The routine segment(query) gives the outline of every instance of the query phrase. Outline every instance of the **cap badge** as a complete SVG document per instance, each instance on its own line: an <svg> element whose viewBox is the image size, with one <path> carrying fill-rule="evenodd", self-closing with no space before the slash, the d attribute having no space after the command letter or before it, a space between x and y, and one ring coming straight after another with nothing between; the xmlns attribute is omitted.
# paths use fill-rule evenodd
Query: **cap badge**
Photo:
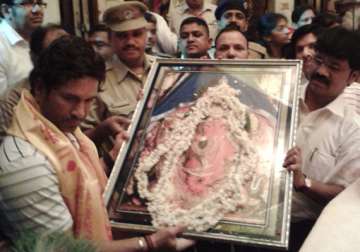
<svg viewBox="0 0 360 252"><path fill-rule="evenodd" d="M135 18L134 17L134 12L131 10L125 10L124 13L124 18L127 20Z"/></svg>

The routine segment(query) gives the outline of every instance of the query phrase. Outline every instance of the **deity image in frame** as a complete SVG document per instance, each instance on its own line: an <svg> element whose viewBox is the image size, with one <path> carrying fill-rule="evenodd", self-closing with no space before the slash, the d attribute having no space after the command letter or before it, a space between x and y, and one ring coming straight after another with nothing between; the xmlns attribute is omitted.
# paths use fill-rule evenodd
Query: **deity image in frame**
<svg viewBox="0 0 360 252"><path fill-rule="evenodd" d="M122 229L146 232L162 226L183 225L188 228L185 236L225 241L253 243L257 245L287 247L290 198L290 176L281 166L286 151L294 142L292 131L297 119L297 87L300 64L298 61L244 62L213 64L218 61L203 61L195 62L160 60L152 70L151 77L145 87L144 100L135 113L130 140L120 153L110 180L107 192L112 186L111 193L107 193L109 213L114 227Z"/></svg>

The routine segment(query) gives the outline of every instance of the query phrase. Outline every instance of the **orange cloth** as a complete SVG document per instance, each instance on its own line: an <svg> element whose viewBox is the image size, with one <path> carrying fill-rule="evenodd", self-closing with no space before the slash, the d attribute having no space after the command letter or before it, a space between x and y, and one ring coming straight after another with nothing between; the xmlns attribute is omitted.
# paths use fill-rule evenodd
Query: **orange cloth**
<svg viewBox="0 0 360 252"><path fill-rule="evenodd" d="M53 124L44 117L41 114L35 100L27 90L24 90L17 106L16 106L12 124L8 130L8 134L21 138L29 142L43 154L47 157L55 170L59 179L60 191L65 202L73 218L73 232L76 237L92 240L111 240L112 238L108 215L103 201L102 194L106 185L107 179L99 160L96 148L92 141L85 136L78 127L73 134L79 143L80 149L75 148L66 135L62 132Z"/></svg>

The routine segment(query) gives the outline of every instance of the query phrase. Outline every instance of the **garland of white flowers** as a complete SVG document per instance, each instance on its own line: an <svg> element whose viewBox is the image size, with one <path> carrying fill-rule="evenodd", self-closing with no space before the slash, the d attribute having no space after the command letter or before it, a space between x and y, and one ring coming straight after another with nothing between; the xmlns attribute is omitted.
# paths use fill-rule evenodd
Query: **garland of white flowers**
<svg viewBox="0 0 360 252"><path fill-rule="evenodd" d="M248 198L243 188L245 183L250 181L259 162L259 157L249 138L249 133L245 130L246 118L246 108L239 100L238 96L239 92L229 86L224 77L217 86L208 88L205 94L198 99L188 112L177 112L176 117L182 120L175 120L172 126L165 131L164 142L160 144L145 157L141 159L135 173L139 195L143 198L148 200L148 210L152 217L152 224L157 227L163 226L183 225L192 230L203 231L214 225L223 218L226 213L235 212ZM176 194L172 180L175 175L176 165L183 154L191 146L198 124L209 118L224 118L229 128L229 136L236 146L236 153L230 163L229 169L219 189L211 193L203 200L190 209L182 209L168 199ZM149 183L148 174L161 160L160 176L155 186L149 190Z"/></svg>

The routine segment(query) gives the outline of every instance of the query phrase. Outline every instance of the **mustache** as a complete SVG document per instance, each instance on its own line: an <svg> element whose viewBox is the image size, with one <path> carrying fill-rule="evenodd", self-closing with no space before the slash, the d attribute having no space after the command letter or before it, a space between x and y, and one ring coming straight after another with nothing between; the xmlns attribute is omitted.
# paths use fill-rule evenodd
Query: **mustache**
<svg viewBox="0 0 360 252"><path fill-rule="evenodd" d="M75 115L71 115L65 118L66 121L78 121L80 123L84 121L85 119L85 117L79 117Z"/></svg>
<svg viewBox="0 0 360 252"><path fill-rule="evenodd" d="M192 43L187 43L186 48L191 47L197 47L196 44L191 42Z"/></svg>
<svg viewBox="0 0 360 252"><path fill-rule="evenodd" d="M239 24L235 21L231 21L227 24L229 25L233 25L239 28L240 28Z"/></svg>
<svg viewBox="0 0 360 252"><path fill-rule="evenodd" d="M314 73L311 77L311 80L315 80L323 83L327 85L328 87L330 84L330 80L324 76L318 73Z"/></svg>
<svg viewBox="0 0 360 252"><path fill-rule="evenodd" d="M124 50L135 49L135 50L139 50L139 48L133 45L125 45L127 46L123 47Z"/></svg>

